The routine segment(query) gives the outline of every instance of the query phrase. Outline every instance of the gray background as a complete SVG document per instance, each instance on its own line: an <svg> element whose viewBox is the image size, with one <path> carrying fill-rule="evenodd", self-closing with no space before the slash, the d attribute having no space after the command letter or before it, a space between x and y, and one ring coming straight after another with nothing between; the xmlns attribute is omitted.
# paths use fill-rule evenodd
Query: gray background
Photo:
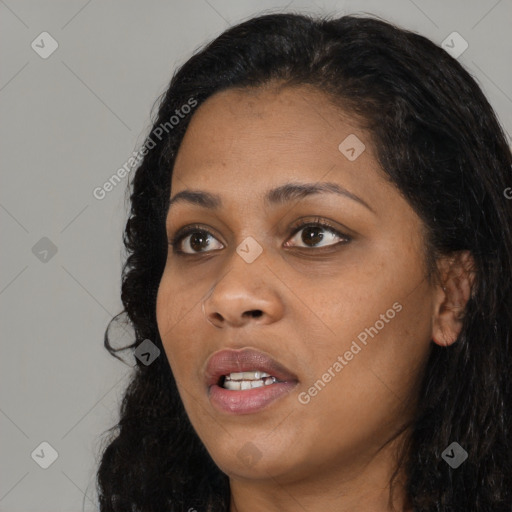
<svg viewBox="0 0 512 512"><path fill-rule="evenodd" d="M121 237L128 210L125 201L126 179L100 201L91 194L122 166L143 141L149 127L149 113L156 98L165 88L175 67L185 61L194 49L233 24L262 11L290 10L317 13L371 12L428 37L439 44L455 30L470 44L459 59L478 80L508 133L512 133L512 107L511 36L512 0L435 0L281 1L274 0L108 1L92 0L30 1L0 0L0 41L1 63L0 96L2 185L0 189L0 221L2 241L2 264L0 268L0 306L2 337L0 419L0 459L3 463L0 481L0 510L9 512L97 510L94 480L102 433L117 421L117 404L132 370L110 356L103 347L103 333L109 319L120 310L120 276L123 253ZM44 60L31 47L32 40L49 49L48 39L43 44L37 36L46 30L60 45L53 54ZM49 457L49 450L38 446L45 440L58 452L58 459L45 470L35 463ZM45 253L49 245L48 238L58 251ZM30 456L37 447L40 458ZM123 331L116 336L123 343Z"/></svg>

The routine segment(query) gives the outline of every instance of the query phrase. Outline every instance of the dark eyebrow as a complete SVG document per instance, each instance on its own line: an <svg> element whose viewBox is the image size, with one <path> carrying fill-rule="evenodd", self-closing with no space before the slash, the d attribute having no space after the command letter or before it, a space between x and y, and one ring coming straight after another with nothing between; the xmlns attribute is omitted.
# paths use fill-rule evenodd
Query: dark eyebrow
<svg viewBox="0 0 512 512"><path fill-rule="evenodd" d="M336 183L328 182L323 182L319 183L287 183L271 190L267 191L264 200L268 206L283 204L289 201L320 193L333 193L347 197L361 204L374 213L376 212L362 199ZM179 202L185 202L214 210L219 209L222 205L222 200L220 196L215 194L198 190L183 190L172 197L169 204L169 211L171 206Z"/></svg>

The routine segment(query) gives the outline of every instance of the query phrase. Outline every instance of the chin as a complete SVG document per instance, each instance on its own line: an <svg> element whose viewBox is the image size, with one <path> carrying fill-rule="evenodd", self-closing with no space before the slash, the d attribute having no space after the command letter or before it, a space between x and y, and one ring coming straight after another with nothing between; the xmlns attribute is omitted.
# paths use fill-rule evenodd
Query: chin
<svg viewBox="0 0 512 512"><path fill-rule="evenodd" d="M284 448L283 443L278 446L266 445L265 449L258 448L263 444L246 440L233 440L232 437L222 450L217 445L213 451L208 450L215 463L223 473L234 479L253 479L257 480L283 477L290 474L298 465L298 461L290 459L291 449ZM293 459L297 458L295 453Z"/></svg>

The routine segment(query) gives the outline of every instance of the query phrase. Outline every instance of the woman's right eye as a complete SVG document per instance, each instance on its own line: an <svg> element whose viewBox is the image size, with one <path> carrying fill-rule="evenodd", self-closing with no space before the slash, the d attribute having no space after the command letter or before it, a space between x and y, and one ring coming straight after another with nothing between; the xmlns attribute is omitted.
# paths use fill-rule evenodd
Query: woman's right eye
<svg viewBox="0 0 512 512"><path fill-rule="evenodd" d="M173 247L173 251L177 254L187 254L191 255L210 251L205 251L213 246L209 240L217 240L209 231L192 226L185 230L177 233L169 243ZM220 247L213 247L213 249L223 248L223 245L217 241Z"/></svg>

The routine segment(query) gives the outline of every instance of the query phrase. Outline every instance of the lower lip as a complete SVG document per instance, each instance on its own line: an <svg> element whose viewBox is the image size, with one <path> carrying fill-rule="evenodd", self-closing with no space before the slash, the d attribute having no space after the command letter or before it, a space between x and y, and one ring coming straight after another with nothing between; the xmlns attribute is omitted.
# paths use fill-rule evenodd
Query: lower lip
<svg viewBox="0 0 512 512"><path fill-rule="evenodd" d="M266 407L271 403L288 394L297 384L297 382L282 382L247 390L240 391L234 390L228 390L215 384L209 387L209 399L213 406L220 411L235 414L248 414L258 412Z"/></svg>

